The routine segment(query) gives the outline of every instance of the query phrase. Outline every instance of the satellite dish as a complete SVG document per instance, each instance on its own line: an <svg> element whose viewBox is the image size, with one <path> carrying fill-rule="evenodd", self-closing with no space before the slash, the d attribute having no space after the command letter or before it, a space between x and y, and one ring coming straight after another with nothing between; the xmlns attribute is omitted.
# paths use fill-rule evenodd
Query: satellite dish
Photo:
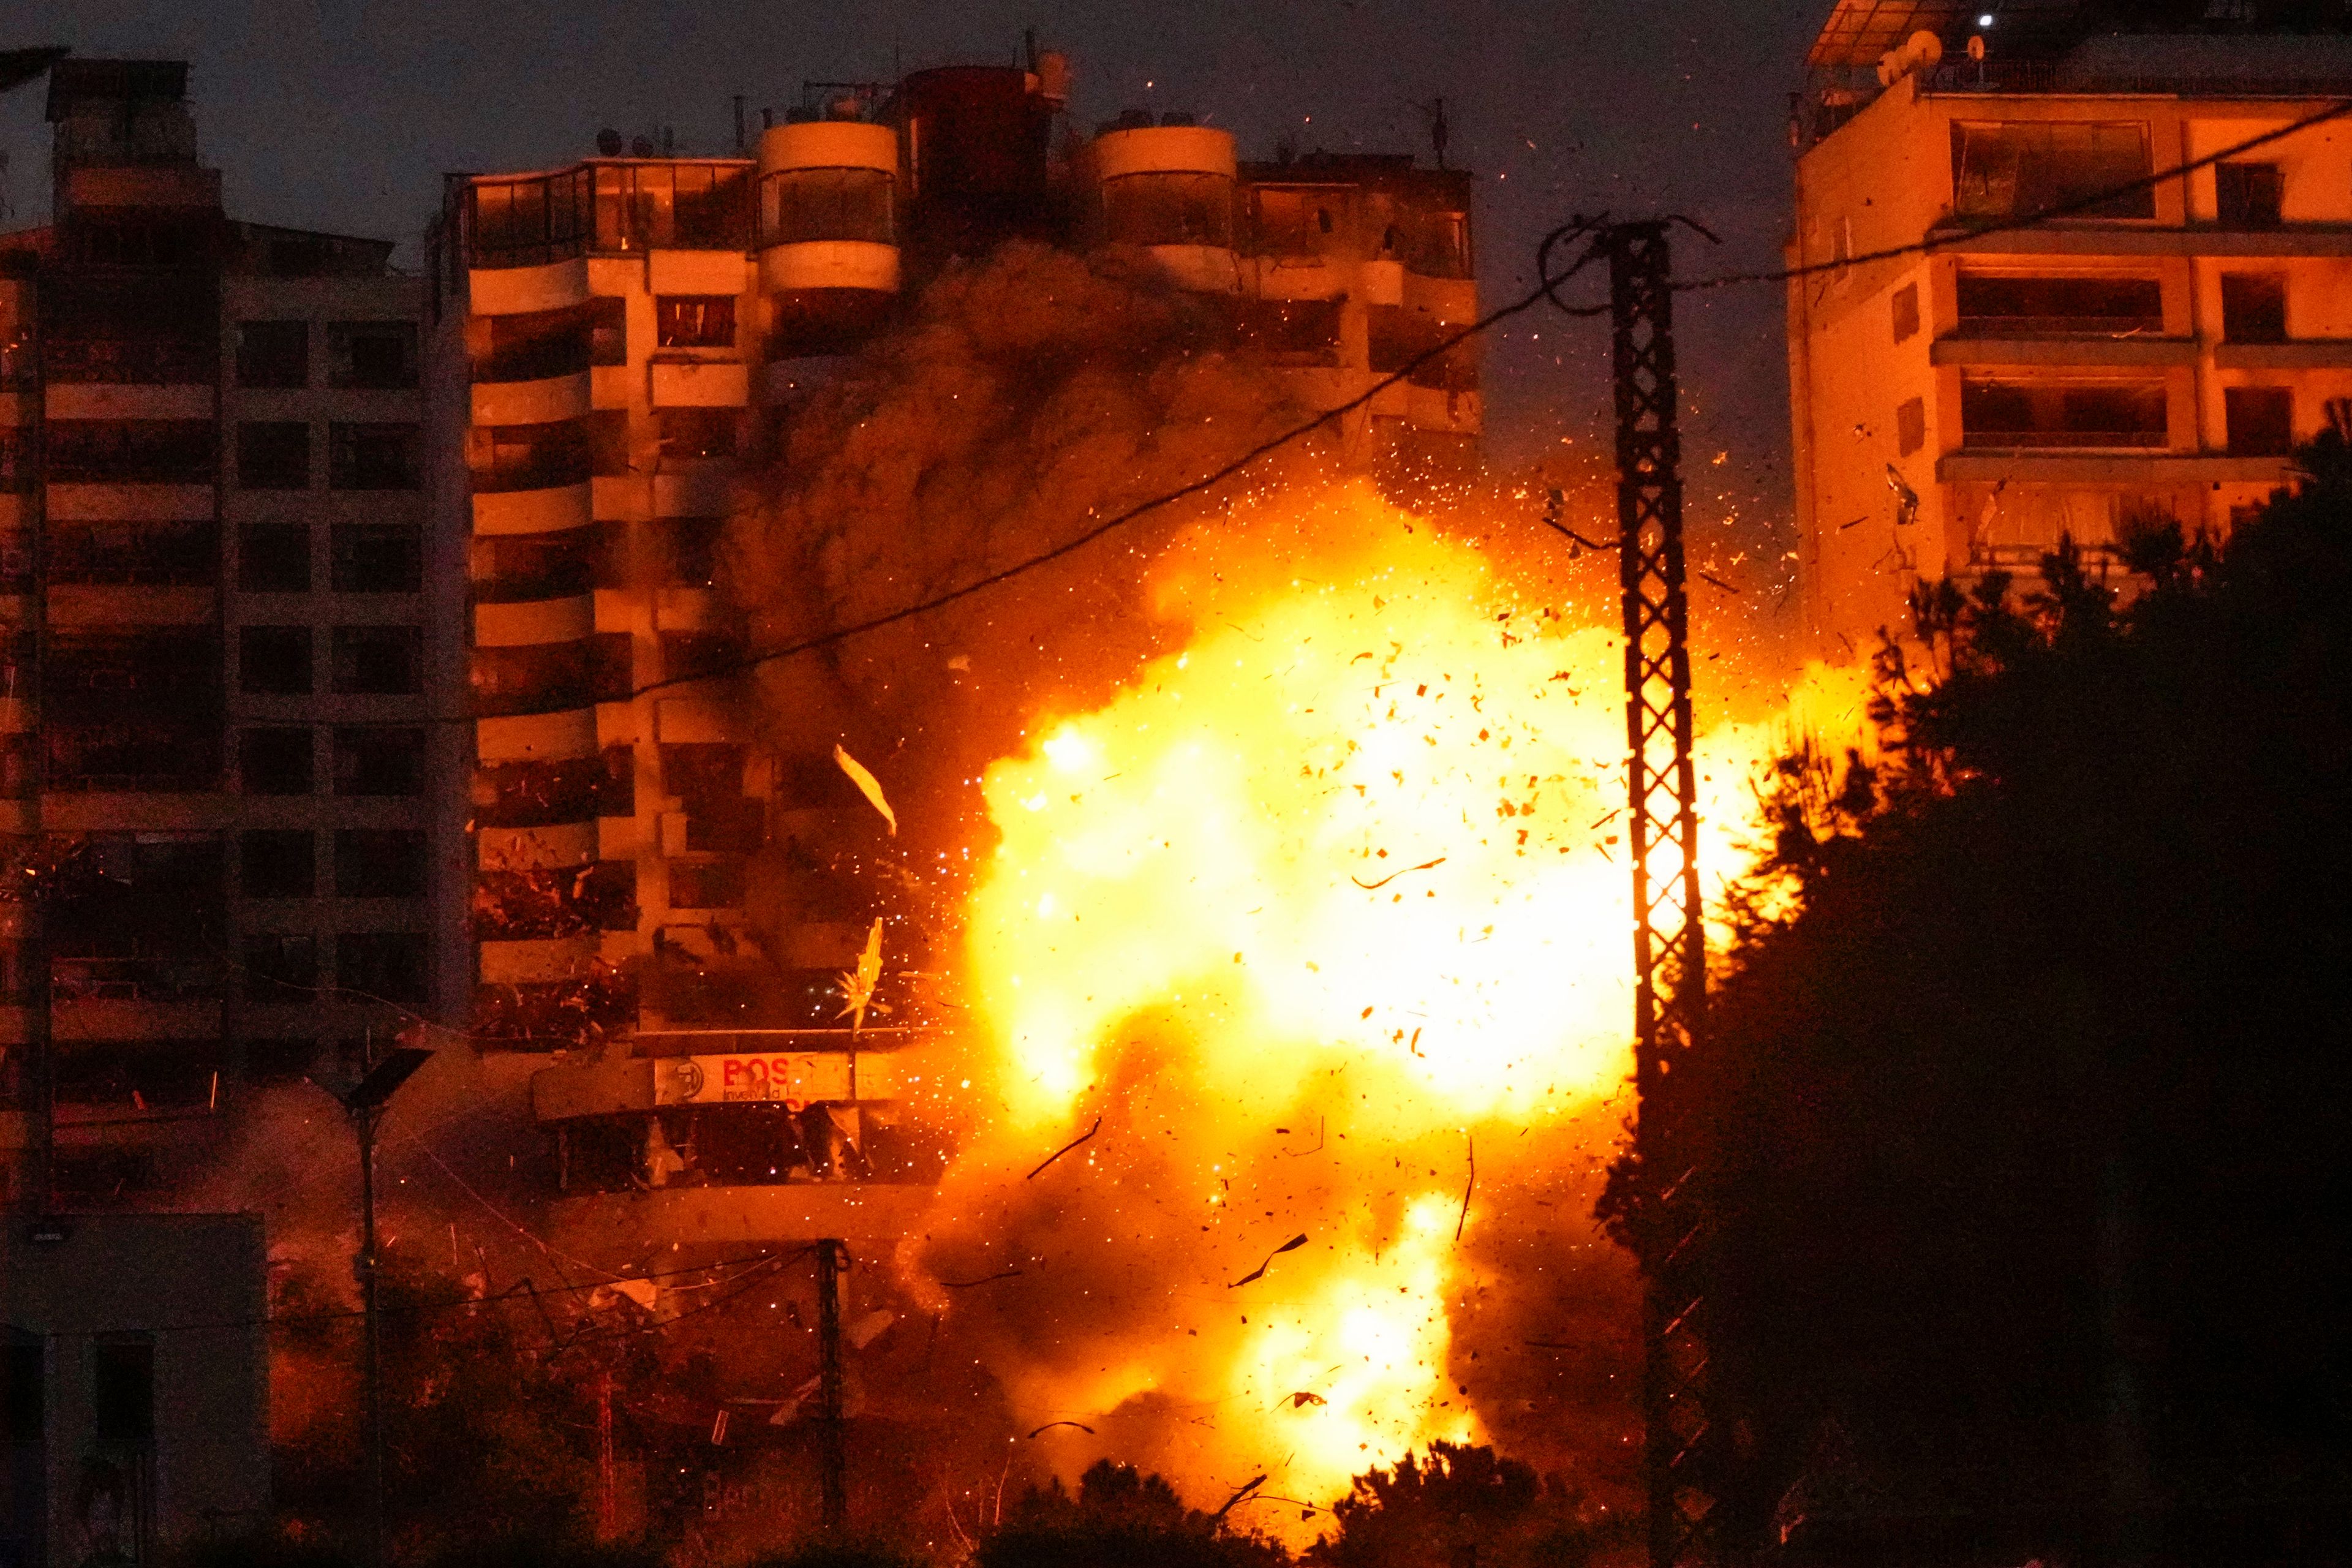
<svg viewBox="0 0 2352 1568"><path fill-rule="evenodd" d="M1986 57L1986 43L1982 33L1971 35L1968 42L1967 48L1968 58L1981 65Z"/></svg>
<svg viewBox="0 0 2352 1568"><path fill-rule="evenodd" d="M596 137L596 146L600 155L606 157L618 157L624 150L625 142L622 134L616 130L609 127L599 131Z"/></svg>
<svg viewBox="0 0 2352 1568"><path fill-rule="evenodd" d="M640 135L631 144L631 155L639 159L651 159L655 154L655 144L650 137Z"/></svg>

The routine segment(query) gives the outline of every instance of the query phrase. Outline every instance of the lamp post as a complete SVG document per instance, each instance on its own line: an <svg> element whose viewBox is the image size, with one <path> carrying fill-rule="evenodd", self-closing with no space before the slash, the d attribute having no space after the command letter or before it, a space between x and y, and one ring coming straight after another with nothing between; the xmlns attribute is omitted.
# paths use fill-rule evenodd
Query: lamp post
<svg viewBox="0 0 2352 1568"><path fill-rule="evenodd" d="M361 1289L363 1326L363 1373L367 1453L367 1560L372 1568L383 1568L386 1561L383 1471L384 1455L378 1300L378 1265L373 1173L375 1137L378 1124L394 1093L434 1055L429 1049L398 1047L372 1067L353 1087L336 1095L352 1126L359 1148L362 1236L354 1270Z"/></svg>

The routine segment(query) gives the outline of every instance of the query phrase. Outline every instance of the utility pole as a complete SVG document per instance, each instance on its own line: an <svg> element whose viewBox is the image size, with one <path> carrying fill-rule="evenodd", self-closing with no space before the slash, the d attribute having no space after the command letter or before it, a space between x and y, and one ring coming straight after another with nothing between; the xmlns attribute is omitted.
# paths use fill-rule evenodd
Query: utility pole
<svg viewBox="0 0 2352 1568"><path fill-rule="evenodd" d="M378 1286L379 1266L373 1173L376 1130L393 1095L434 1053L419 1047L398 1047L371 1068L355 1086L337 1096L352 1123L359 1147L362 1241L354 1266L362 1299L364 1415L366 1429L366 1533L369 1568L383 1568L387 1561L384 1498L384 1447Z"/></svg>
<svg viewBox="0 0 2352 1568"><path fill-rule="evenodd" d="M1668 220L1613 225L1602 237L1609 262L1629 759L1629 830L1634 903L1637 1237L1645 1279L1643 1401L1649 1557L1654 1568L1714 1563L1719 1547L1709 1521L1706 1350L1698 1335L1701 1301L1685 1282L1699 1224L1696 1194L1676 1122L1675 1068L1698 1044L1705 1004L1705 949L1698 847Z"/></svg>
<svg viewBox="0 0 2352 1568"><path fill-rule="evenodd" d="M820 1351L819 1405L821 1453L821 1506L823 1527L828 1538L839 1541L846 1528L844 1371L841 1344L840 1274L848 1262L845 1245L839 1239L824 1238L816 1243Z"/></svg>

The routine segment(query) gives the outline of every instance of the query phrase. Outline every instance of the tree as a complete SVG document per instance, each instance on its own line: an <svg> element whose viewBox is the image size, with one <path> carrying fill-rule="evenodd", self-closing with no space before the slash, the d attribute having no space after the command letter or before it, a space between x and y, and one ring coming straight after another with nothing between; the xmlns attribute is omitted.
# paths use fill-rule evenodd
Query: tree
<svg viewBox="0 0 2352 1568"><path fill-rule="evenodd" d="M1333 1507L1336 1530L1307 1551L1305 1560L1322 1568L1575 1568L1632 1542L1621 1521L1600 1511L1559 1477L1540 1477L1528 1465L1500 1457L1490 1447L1433 1441L1424 1459L1409 1453L1391 1468L1376 1468L1355 1478L1350 1493Z"/></svg>
<svg viewBox="0 0 2352 1568"><path fill-rule="evenodd" d="M1229 1531L1223 1517L1186 1508L1164 1479L1104 1458L1083 1473L1075 1497L1055 1479L1046 1488L1028 1488L1010 1519L978 1542L975 1568L1096 1568L1109 1563L1127 1568L1286 1568L1288 1554L1277 1544L1256 1535Z"/></svg>
<svg viewBox="0 0 2352 1568"><path fill-rule="evenodd" d="M1778 839L1764 878L1796 893L1795 912L1773 917L1757 889L1710 1005L1705 1051L1676 1076L1709 1224L1695 1262L1706 1300L1723 1523L1744 1546L1899 1547L1914 1561L2055 1554L2321 1555L2344 1539L2343 1511L2319 1480L2352 1441L2352 1362L2341 1348L2352 1270L2331 1218L2352 1195L2340 1111L2352 1075L2334 1035L2352 953L2347 759L2352 742L2352 447L2333 433L2301 455L2306 480L2222 542L2158 523L2127 535L2128 603L2063 542L2029 595L2001 578L1925 586L1915 601L1918 654L1889 644L1878 659L1881 764L1788 758L1773 798ZM1622 1237L1638 1225L1650 1174L1621 1162L1604 1208Z"/></svg>

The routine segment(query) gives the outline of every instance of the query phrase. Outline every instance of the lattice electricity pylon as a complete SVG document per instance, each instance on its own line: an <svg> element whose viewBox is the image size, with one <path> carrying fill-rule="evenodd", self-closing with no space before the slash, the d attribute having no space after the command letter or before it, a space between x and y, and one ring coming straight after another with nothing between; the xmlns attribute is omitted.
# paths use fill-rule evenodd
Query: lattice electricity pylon
<svg viewBox="0 0 2352 1568"><path fill-rule="evenodd" d="M1634 898L1637 1241L1645 1277L1643 1405L1650 1556L1654 1568L1714 1563L1719 1555L1710 1516L1706 1364L1698 1293L1685 1283L1700 1223L1673 1101L1677 1065L1697 1046L1705 1003L1705 946L1699 877L1692 705L1667 223L1657 221L1612 226L1601 241L1610 259L1622 590L1628 707L1630 836Z"/></svg>

